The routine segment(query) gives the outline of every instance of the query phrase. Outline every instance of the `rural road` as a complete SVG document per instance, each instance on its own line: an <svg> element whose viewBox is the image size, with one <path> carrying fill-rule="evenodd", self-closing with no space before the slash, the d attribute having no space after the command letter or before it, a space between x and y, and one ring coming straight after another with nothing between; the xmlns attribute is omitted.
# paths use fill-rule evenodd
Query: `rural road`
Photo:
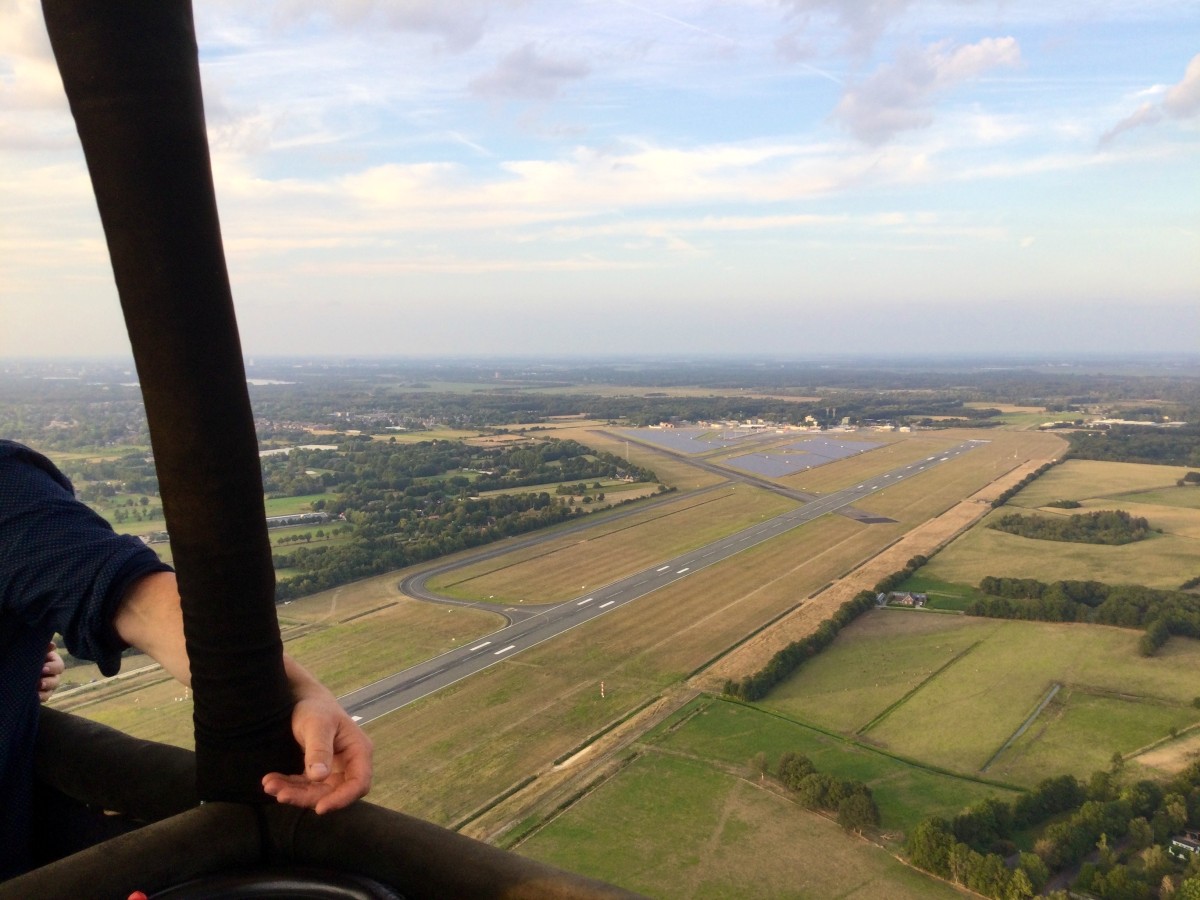
<svg viewBox="0 0 1200 900"><path fill-rule="evenodd" d="M580 596L560 603L506 611L510 624L464 648L455 649L342 696L339 702L363 725L659 589L692 576L707 567L829 513L837 512L873 493L953 459L985 441L970 440L928 458L867 479L856 486L820 496L799 507ZM495 605L443 599L424 588L424 579L456 567L477 563L489 554L478 555L422 573L420 584L423 598L501 612ZM490 555L513 551L512 543ZM402 582L406 589L418 576L411 576Z"/></svg>

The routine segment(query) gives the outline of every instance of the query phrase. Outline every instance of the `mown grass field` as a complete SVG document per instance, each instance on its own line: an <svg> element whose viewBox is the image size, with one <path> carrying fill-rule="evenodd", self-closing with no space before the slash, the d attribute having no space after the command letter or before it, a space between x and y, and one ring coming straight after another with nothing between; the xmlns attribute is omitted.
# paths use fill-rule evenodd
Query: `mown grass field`
<svg viewBox="0 0 1200 900"><path fill-rule="evenodd" d="M647 736L644 743L660 751L692 757L753 777L751 761L759 751L765 754L772 767L784 752L792 751L808 756L820 772L865 782L871 788L881 812L883 833L896 837L930 815L953 815L965 806L989 795L1008 797L1015 793L1003 786L935 771L884 753L853 737L841 737L766 709L708 697L696 701Z"/></svg>
<svg viewBox="0 0 1200 900"><path fill-rule="evenodd" d="M1194 674L1200 664L1200 642L1176 638L1156 658L1142 658L1137 651L1138 631L1100 626L1003 621L903 611L871 611L844 631L831 647L768 697L763 707L847 734L855 733L889 751L967 774L977 774L1026 720L1055 683L1063 688L1022 737L989 765L987 777L1029 786L1050 774L1070 773L1083 777L1109 765L1114 752L1127 754L1200 721L1200 712L1190 704L1197 692Z"/></svg>
<svg viewBox="0 0 1200 900"><path fill-rule="evenodd" d="M1029 485L1010 501L1009 505L1032 509L1042 507L1055 500L1070 499L1085 501L1097 501L1116 497L1129 492L1151 491L1166 488L1177 490L1181 495L1186 494L1189 488L1175 489L1176 481L1183 477L1189 469L1181 467L1071 459L1055 467Z"/></svg>
<svg viewBox="0 0 1200 900"><path fill-rule="evenodd" d="M431 583L431 587L455 597L509 604L524 602L541 603L566 600L589 588L604 584L713 541L796 507L795 502L774 494L743 486L695 497L684 497L629 520L623 520L582 538L577 533L538 547L533 555L519 561L502 558L465 571L454 572Z"/></svg>
<svg viewBox="0 0 1200 900"><path fill-rule="evenodd" d="M924 521L1031 458L1050 458L1067 446L1060 437L1044 433L949 429L944 431L915 433L898 440L884 433L879 440L890 439L886 446L782 479L781 483L798 490L826 493L854 485L871 476L914 462L921 461L965 440L985 441L955 460L918 477L904 480L873 495L860 503L859 507L912 524Z"/></svg>
<svg viewBox="0 0 1200 900"><path fill-rule="evenodd" d="M291 515L313 511L313 502L319 500L330 501L336 498L337 494L327 493L271 498L265 500L265 510L268 517L274 516Z"/></svg>
<svg viewBox="0 0 1200 900"><path fill-rule="evenodd" d="M1095 580L1110 583L1135 583L1157 588L1173 589L1200 572L1200 509L1192 505L1195 488L1174 486L1185 468L1072 460L1051 469L935 558L919 574L946 582L975 586L986 576L1030 577L1049 582L1066 579ZM1111 546L1030 539L986 528L988 522L1012 510L1036 510L1043 515L1064 515L1101 509L1122 509L1147 519L1153 529L1162 529L1145 540L1121 546ZM1047 504L1059 500L1078 500L1083 506L1075 510L1047 508Z"/></svg>
<svg viewBox="0 0 1200 900"><path fill-rule="evenodd" d="M845 834L832 820L800 808L776 783L763 783L749 764L755 753L765 752L772 761L788 749L809 754L820 770L869 781L883 808L884 828L895 828L900 815L907 824L916 810L955 811L995 790L978 784L920 770L873 752L858 750L812 730L752 708L706 698L691 704L646 738L633 762L518 846L518 852L662 898L765 896L807 898L958 897L952 889L904 866L881 847Z"/></svg>

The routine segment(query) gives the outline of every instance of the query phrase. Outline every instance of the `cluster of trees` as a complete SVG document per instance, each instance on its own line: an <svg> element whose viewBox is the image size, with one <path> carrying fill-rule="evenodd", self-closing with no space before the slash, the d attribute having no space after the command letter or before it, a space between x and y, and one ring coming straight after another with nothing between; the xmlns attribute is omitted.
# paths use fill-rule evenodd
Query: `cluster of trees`
<svg viewBox="0 0 1200 900"><path fill-rule="evenodd" d="M992 508L998 508L1003 506L1011 499L1027 486L1054 466L1057 462L1051 462L1042 465L1033 472L1028 474L1015 485L1009 488L996 497L991 504Z"/></svg>
<svg viewBox="0 0 1200 900"><path fill-rule="evenodd" d="M980 583L980 589L988 596L974 601L966 607L965 614L996 618L1062 622L1086 622L1130 628L1143 628L1146 632L1139 644L1139 651L1144 655L1151 656L1173 635L1200 638L1200 597L1181 591L1162 590L1136 585L1110 585L1095 581L1062 581L1046 583L1033 579L986 576Z"/></svg>
<svg viewBox="0 0 1200 900"><path fill-rule="evenodd" d="M1164 786L1144 779L1120 790L1113 772L1099 771L1084 785L1069 775L1046 779L1033 791L1007 803L991 797L948 820L938 816L922 822L908 836L905 848L913 865L988 896L998 898L1029 897L1042 890L1052 873L1069 870L1098 850L1098 861L1084 863L1072 888L1108 900L1155 897L1166 875L1174 891L1180 867L1164 849L1173 835L1200 822L1200 764L1194 764ZM1032 852L1018 852L1013 841L1018 832L1037 832ZM1183 875L1200 875L1199 858L1188 864Z"/></svg>
<svg viewBox="0 0 1200 900"><path fill-rule="evenodd" d="M1077 432L1070 435L1071 453L1074 458L1182 466L1200 466L1200 425L1186 425L1167 429L1133 426L1114 426L1106 431Z"/></svg>
<svg viewBox="0 0 1200 900"><path fill-rule="evenodd" d="M862 591L850 600L843 603L831 617L823 621L813 633L797 641L792 642L776 653L760 671L741 679L727 679L722 689L726 695L753 702L763 698L777 685L792 675L806 661L826 648L843 628L863 613L875 606L875 591Z"/></svg>
<svg viewBox="0 0 1200 900"><path fill-rule="evenodd" d="M1200 485L1200 472L1194 471L1189 471L1181 478L1177 480L1176 485L1182 487L1187 486Z"/></svg>
<svg viewBox="0 0 1200 900"><path fill-rule="evenodd" d="M302 546L274 554L275 568L290 570L275 592L279 600L291 599L457 551L557 524L582 513L566 497L553 497L548 491L475 495L484 483L494 490L558 481L568 478L630 477L656 482L654 472L630 465L612 454L596 452L575 441L547 440L532 446L509 448L474 448L460 442L434 441L407 444L376 441L350 441L337 450L294 450L288 455L264 459L265 481L278 491L294 490L313 494L311 480L320 488L338 491L313 503L333 515L342 515L353 528L351 541L333 546Z"/></svg>
<svg viewBox="0 0 1200 900"><path fill-rule="evenodd" d="M629 478L636 481L658 482L654 472L627 462L610 453L595 451L573 440L547 439L534 444L499 448L477 448L460 441L437 440L409 443L357 439L343 442L337 450L294 448L289 454L265 457L262 462L264 487L268 497L301 496L329 491L339 494L322 504L322 509L335 515L377 501L393 500L395 494L421 499L417 506L429 507L431 497L464 497L483 492L514 489L585 478Z"/></svg>
<svg viewBox="0 0 1200 900"><path fill-rule="evenodd" d="M119 493L143 494L154 496L158 494L158 479L152 459L145 453L123 455L118 458L98 461L76 460L64 462L62 466L63 470L78 488L78 496L86 502L95 502L112 497Z"/></svg>
<svg viewBox="0 0 1200 900"><path fill-rule="evenodd" d="M1046 507L1068 509L1074 509L1079 508L1083 505L1080 501L1069 499L1061 499L1046 504Z"/></svg>
<svg viewBox="0 0 1200 900"><path fill-rule="evenodd" d="M1144 517L1136 517L1123 510L1098 510L1064 517L1050 517L1013 513L1005 515L987 526L1011 534L1034 539L1110 545L1122 545L1142 540L1150 534L1150 525Z"/></svg>
<svg viewBox="0 0 1200 900"><path fill-rule="evenodd" d="M861 833L878 827L880 823L879 809L866 783L852 779L842 779L818 772L810 759L804 755L789 751L781 755L777 765L777 775L781 783L792 792L805 807L835 814L838 822L845 830Z"/></svg>
<svg viewBox="0 0 1200 900"><path fill-rule="evenodd" d="M279 600L291 599L511 536L558 524L583 512L551 497L546 491L535 494L517 494L462 501L445 515L408 515L409 510L391 508L387 505L345 513L354 527L352 542L334 546L302 547L287 553L276 553L273 557L275 568L299 571L277 586L276 595Z"/></svg>
<svg viewBox="0 0 1200 900"><path fill-rule="evenodd" d="M905 567L881 579L872 590L859 592L854 598L843 603L831 617L823 621L813 633L784 647L759 671L741 679L727 679L723 688L723 694L752 702L763 698L778 684L790 677L806 661L826 648L843 628L865 612L877 605L877 595L893 590L929 561L927 556L917 555L908 560Z"/></svg>

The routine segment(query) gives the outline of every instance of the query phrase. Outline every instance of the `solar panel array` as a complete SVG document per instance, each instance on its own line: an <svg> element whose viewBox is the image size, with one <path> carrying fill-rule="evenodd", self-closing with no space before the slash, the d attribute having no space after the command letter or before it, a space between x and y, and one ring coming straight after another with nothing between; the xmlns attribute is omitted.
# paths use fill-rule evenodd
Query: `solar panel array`
<svg viewBox="0 0 1200 900"><path fill-rule="evenodd" d="M851 441L823 436L791 445L776 453L756 453L735 457L727 461L726 465L750 473L773 478L786 476L875 449L883 444L863 441Z"/></svg>
<svg viewBox="0 0 1200 900"><path fill-rule="evenodd" d="M728 429L718 430L698 428L672 428L670 429L623 429L618 431L643 442L649 443L682 453L695 454L731 446L755 435L755 432Z"/></svg>

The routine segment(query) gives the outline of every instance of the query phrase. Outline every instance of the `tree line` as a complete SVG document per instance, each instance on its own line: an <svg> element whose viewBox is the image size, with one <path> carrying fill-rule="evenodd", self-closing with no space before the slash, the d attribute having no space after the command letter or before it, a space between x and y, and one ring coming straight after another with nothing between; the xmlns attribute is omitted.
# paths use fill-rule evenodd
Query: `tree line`
<svg viewBox="0 0 1200 900"><path fill-rule="evenodd" d="M811 634L791 643L776 653L760 671L740 679L727 679L723 687L724 694L751 702L762 699L777 685L791 676L809 659L817 655L830 644L841 630L860 615L876 605L875 591L862 591L853 598L841 604L836 612L829 618L823 621Z"/></svg>
<svg viewBox="0 0 1200 900"><path fill-rule="evenodd" d="M971 601L965 609L965 614L995 618L1059 622L1085 622L1146 630L1139 644L1139 652L1150 657L1173 635L1200 638L1200 597L1186 592L1158 589L1137 585L1111 585L1096 581L1078 581L1068 580L1046 583L1035 579L986 576L980 582L980 590L988 596Z"/></svg>
<svg viewBox="0 0 1200 900"><path fill-rule="evenodd" d="M1076 432L1069 435L1073 458L1180 466L1200 466L1200 425L1190 424L1171 428L1128 426L1113 426L1105 431Z"/></svg>
<svg viewBox="0 0 1200 900"><path fill-rule="evenodd" d="M1054 873L1067 871L1083 863L1071 889L1105 900L1143 900L1189 889L1200 889L1200 854L1181 865L1165 850L1172 837L1185 828L1200 826L1200 763L1194 763L1164 784L1142 779L1121 789L1116 773L1122 763L1118 754L1114 759L1114 771L1096 771L1085 786L1069 774L1047 779L1009 804L992 796L951 818L931 817L914 828L906 840L906 851L913 865L992 898L1024 898L1040 892ZM1019 852L1014 839L1033 832L1032 852ZM1055 891L1051 896L1067 898L1067 891ZM1082 862L1095 852L1096 861Z"/></svg>
<svg viewBox="0 0 1200 900"><path fill-rule="evenodd" d="M1023 537L1045 540L1110 545L1122 545L1142 540L1150 534L1151 528L1146 518L1133 516L1123 510L1098 510L1064 517L1053 517L1010 513L989 524L990 528Z"/></svg>
<svg viewBox="0 0 1200 900"><path fill-rule="evenodd" d="M928 561L927 556L917 555L910 559L904 568L880 580L873 590L863 590L851 599L842 603L832 616L824 621L810 634L789 644L775 654L762 669L741 679L727 679L722 689L725 695L752 702L762 699L777 685L793 675L805 662L829 646L840 631L865 612L877 605L877 595L892 590Z"/></svg>
<svg viewBox="0 0 1200 900"><path fill-rule="evenodd" d="M1056 460L1042 465L1033 472L1029 473L1016 484L1001 493L990 503L993 509L1001 507L1039 477L1044 474L1061 460Z"/></svg>

